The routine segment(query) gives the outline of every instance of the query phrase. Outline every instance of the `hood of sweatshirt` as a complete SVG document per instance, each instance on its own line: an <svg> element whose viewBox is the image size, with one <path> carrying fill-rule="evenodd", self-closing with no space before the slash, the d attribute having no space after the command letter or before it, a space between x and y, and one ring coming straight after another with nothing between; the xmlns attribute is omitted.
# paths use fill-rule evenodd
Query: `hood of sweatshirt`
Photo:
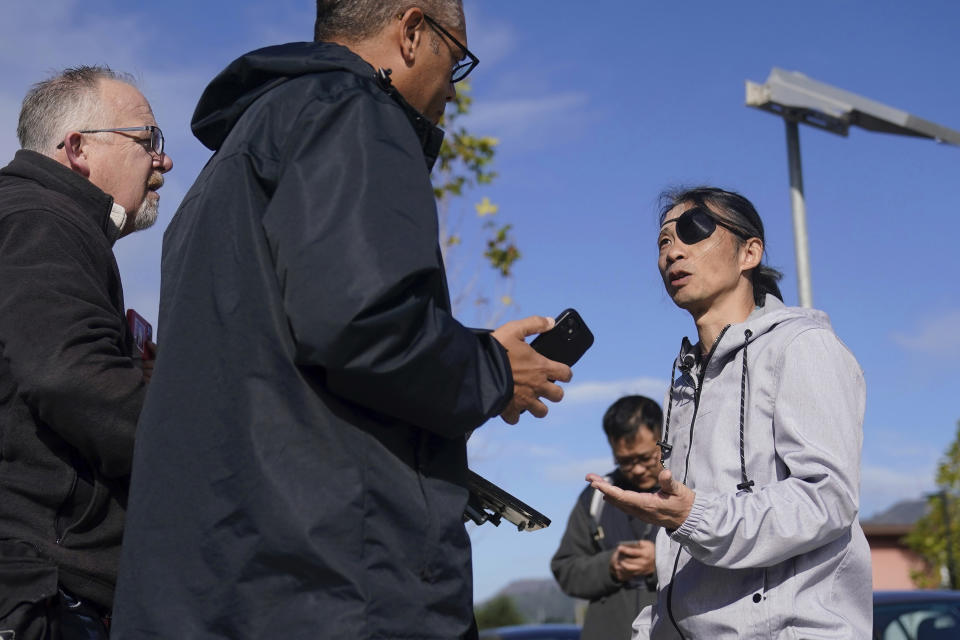
<svg viewBox="0 0 960 640"><path fill-rule="evenodd" d="M677 369L692 379L697 379L696 386L700 385L719 375L730 360L735 357L738 351L743 351L739 390L740 396L739 436L741 475L742 482L736 487L742 491L752 491L753 482L749 478L743 455L744 447L744 405L749 364L747 353L750 343L779 326L789 323L801 323L807 326L831 328L827 314L819 310L787 306L773 295L767 294L764 305L755 308L744 322L727 325L717 338L704 360L700 347L684 337L671 374L671 385L674 384ZM660 443L663 460L669 459L672 448L670 441L670 425L674 394L670 393L668 402L663 437Z"/></svg>
<svg viewBox="0 0 960 640"><path fill-rule="evenodd" d="M720 366L731 357L747 343L772 330L781 323L801 321L825 328L832 328L828 315L821 310L796 307L787 307L781 300L767 293L764 306L755 308L745 321L728 325L721 333L711 350L706 375L709 376L714 366ZM682 371L690 371L701 360L699 346L684 337L676 361L676 367Z"/></svg>

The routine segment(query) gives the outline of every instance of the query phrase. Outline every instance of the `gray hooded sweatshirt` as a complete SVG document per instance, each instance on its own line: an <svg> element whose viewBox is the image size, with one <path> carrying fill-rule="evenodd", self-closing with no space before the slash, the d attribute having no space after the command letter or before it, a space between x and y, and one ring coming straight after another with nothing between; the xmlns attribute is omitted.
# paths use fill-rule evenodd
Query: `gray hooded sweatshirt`
<svg viewBox="0 0 960 640"><path fill-rule="evenodd" d="M697 494L691 511L679 530L661 530L656 543L659 588L657 604L643 610L634 623L634 639L857 639L870 637L872 624L872 586L869 548L857 519L865 387L862 371L851 353L834 334L825 312L787 307L771 295L743 323L727 326L704 359L685 338L666 401L664 440L672 446L664 465Z"/></svg>

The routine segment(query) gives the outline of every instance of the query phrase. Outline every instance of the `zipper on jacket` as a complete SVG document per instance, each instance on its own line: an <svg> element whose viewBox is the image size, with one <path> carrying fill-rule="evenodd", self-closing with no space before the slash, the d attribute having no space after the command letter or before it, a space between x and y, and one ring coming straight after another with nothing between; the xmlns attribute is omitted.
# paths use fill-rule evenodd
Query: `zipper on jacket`
<svg viewBox="0 0 960 640"><path fill-rule="evenodd" d="M694 410L689 429L688 445L685 463L684 476L682 482L686 485L687 475L689 470L690 454L692 450L694 427L698 412L700 398L707 368L712 357L720 341L731 325L727 324L721 331L713 343L700 369L699 374L695 380ZM674 616L672 608L672 600L674 583L679 563L679 558L683 550L681 545L676 555L667 594L667 609L670 620L681 639L686 640ZM671 380L671 394L673 393Z"/></svg>
<svg viewBox="0 0 960 640"><path fill-rule="evenodd" d="M712 357L719 343L731 325L727 324L718 335L711 347L701 367L696 381L696 385L694 397L694 413L689 427L688 446L685 462L684 476L682 482L686 485L687 476L689 469L689 463L693 440L695 422L698 414L699 404L707 368Z"/></svg>

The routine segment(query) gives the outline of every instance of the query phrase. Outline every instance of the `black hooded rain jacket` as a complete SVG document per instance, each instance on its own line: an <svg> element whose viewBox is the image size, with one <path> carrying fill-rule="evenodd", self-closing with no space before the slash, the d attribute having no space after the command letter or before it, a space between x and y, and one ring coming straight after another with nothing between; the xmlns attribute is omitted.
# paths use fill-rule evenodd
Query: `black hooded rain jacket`
<svg viewBox="0 0 960 640"><path fill-rule="evenodd" d="M296 43L254 51L233 62L205 90L192 120L195 136L216 152L185 198L164 236L160 317L160 352L140 425L114 629L114 638L345 638L460 638L472 620L471 557L462 514L467 499L465 434L503 410L514 388L505 351L489 334L467 329L453 319L438 244L438 226L429 170L443 135L405 103L364 61L343 47L324 43Z"/></svg>

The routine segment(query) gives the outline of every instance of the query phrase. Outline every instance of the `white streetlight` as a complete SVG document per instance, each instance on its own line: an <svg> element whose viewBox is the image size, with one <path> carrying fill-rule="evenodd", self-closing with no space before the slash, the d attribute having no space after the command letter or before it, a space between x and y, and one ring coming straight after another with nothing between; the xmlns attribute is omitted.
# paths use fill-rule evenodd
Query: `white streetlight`
<svg viewBox="0 0 960 640"><path fill-rule="evenodd" d="M799 143L798 123L803 123L846 137L850 126L856 126L873 131L933 139L938 142L960 146L960 132L950 129L858 95L811 79L801 73L774 68L763 85L746 80L746 105L768 111L783 118L786 126L789 172L798 279L798 293L801 306L812 307L812 296L807 229Z"/></svg>

